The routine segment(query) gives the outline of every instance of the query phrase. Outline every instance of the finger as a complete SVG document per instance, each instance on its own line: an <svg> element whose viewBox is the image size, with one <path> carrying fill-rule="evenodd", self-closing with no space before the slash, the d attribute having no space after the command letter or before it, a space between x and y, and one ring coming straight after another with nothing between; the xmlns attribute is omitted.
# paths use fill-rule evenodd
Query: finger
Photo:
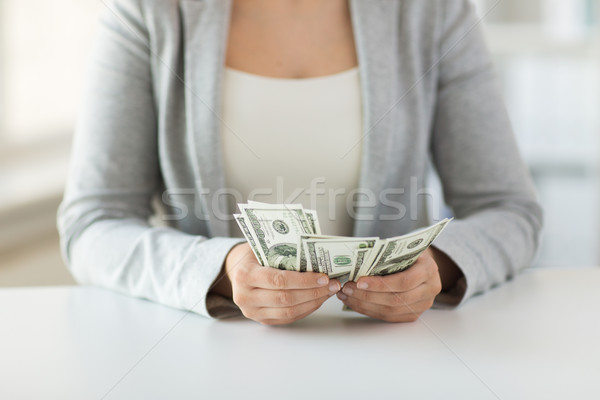
<svg viewBox="0 0 600 400"><path fill-rule="evenodd" d="M392 314L391 308L387 306L378 305L360 301L360 300L353 298L347 297L346 299L342 300L344 304L350 308L354 311L370 317L378 319L385 320L387 315Z"/></svg>
<svg viewBox="0 0 600 400"><path fill-rule="evenodd" d="M322 297L303 303L288 307L269 307L259 308L255 313L253 319L257 320L261 322L269 320L281 320L289 322L295 321L307 313L313 312L321 306L323 302L327 300L332 295L327 295Z"/></svg>
<svg viewBox="0 0 600 400"><path fill-rule="evenodd" d="M417 262L411 267L403 271L385 276L373 276L361 277L357 282L358 289L380 292L406 292L414 289L432 277L437 271L437 264L429 257L423 259L419 258Z"/></svg>
<svg viewBox="0 0 600 400"><path fill-rule="evenodd" d="M423 312L430 308L433 302L429 300L427 300L407 306L395 308L393 307L370 303L358 300L358 299L348 297L347 299L342 302L353 310L360 313L371 317L389 322L413 322L417 320Z"/></svg>
<svg viewBox="0 0 600 400"><path fill-rule="evenodd" d="M312 300L317 299L337 293L341 288L340 283L336 280L331 280L329 286L306 289L274 290L258 288L252 289L249 294L250 299L250 304L257 307L288 307L308 302Z"/></svg>
<svg viewBox="0 0 600 400"><path fill-rule="evenodd" d="M358 289L355 282L347 282L342 290L342 293L347 296L365 302L382 305L388 305L393 307L397 307L409 305L419 302L428 298L433 298L436 294L431 290L431 286L426 283L421 284L415 288L406 292L377 292Z"/></svg>
<svg viewBox="0 0 600 400"><path fill-rule="evenodd" d="M282 290L291 289L307 289L311 288L324 287L329 284L329 279L327 275L319 273L308 272L285 271L272 268L258 268L252 270L247 279L247 284L251 286L266 289Z"/></svg>

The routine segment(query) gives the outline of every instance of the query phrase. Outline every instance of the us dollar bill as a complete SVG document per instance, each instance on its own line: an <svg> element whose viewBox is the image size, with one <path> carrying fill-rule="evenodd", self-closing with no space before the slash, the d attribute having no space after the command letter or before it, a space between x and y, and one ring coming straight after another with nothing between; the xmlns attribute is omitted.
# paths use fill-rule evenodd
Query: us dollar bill
<svg viewBox="0 0 600 400"><path fill-rule="evenodd" d="M358 274L362 267L367 264L372 255L372 253L376 251L376 248L381 247L381 240L379 240L372 249L355 249L355 262L353 267L348 277L348 281L356 281L358 277ZM351 308L344 304L341 311L352 311Z"/></svg>
<svg viewBox="0 0 600 400"><path fill-rule="evenodd" d="M418 258L431 244L447 225L451 220L445 219L430 227L418 232L394 238L387 239L385 244L364 275L371 275L380 276L392 274L403 270L414 264Z"/></svg>
<svg viewBox="0 0 600 400"><path fill-rule="evenodd" d="M259 250L254 237L251 232L248 228L245 221L244 217L240 214L235 214L233 215L243 234L250 246L259 263L263 266L267 265L266 264Z"/></svg>
<svg viewBox="0 0 600 400"><path fill-rule="evenodd" d="M315 235L321 235L321 229L320 227L318 218L317 213L315 210L306 209L304 210L309 223L309 224L313 231L312 233Z"/></svg>
<svg viewBox="0 0 600 400"><path fill-rule="evenodd" d="M331 239L340 238L339 236L323 235L314 235L310 234L308 235L301 235L299 239L298 246L298 255L299 253L298 262L299 264L297 270L302 272L306 271L313 272L319 272L318 268L315 263L315 270L306 255L304 244L305 241L309 239L319 239L324 240Z"/></svg>
<svg viewBox="0 0 600 400"><path fill-rule="evenodd" d="M261 205L239 204L242 216L251 235L256 241L256 248L267 266L280 269L294 271L296 270L298 250L298 239L301 234L312 234L313 231L301 205Z"/></svg>
<svg viewBox="0 0 600 400"><path fill-rule="evenodd" d="M362 238L322 235L316 211L304 209L301 204L272 204L250 201L246 204L239 204L241 214L233 214L241 230L261 265L287 270L317 272L326 274L344 283L349 280L356 281L361 277L371 275L382 276L402 271L415 263L418 258L444 229L451 220L446 219L434 225L419 231L405 235L386 239L376 237Z"/></svg>
<svg viewBox="0 0 600 400"><path fill-rule="evenodd" d="M356 249L372 249L378 239L377 237L367 238L338 237L332 238L318 238L302 237L301 241L306 257L308 265L314 272L318 272L325 273L332 278L338 278L346 276L345 279L348 279L350 274L353 269L356 262Z"/></svg>
<svg viewBox="0 0 600 400"><path fill-rule="evenodd" d="M334 236L312 235L301 235L299 238L298 245L297 250L298 248L297 266L296 270L302 272L307 272L305 271L314 272L320 272L312 269L312 265L309 265L304 248L303 243L307 238L320 239L327 239L336 237Z"/></svg>
<svg viewBox="0 0 600 400"><path fill-rule="evenodd" d="M364 255L361 265L356 267L351 275L351 279L356 282L358 278L362 276L366 276L368 271L371 266L373 262L379 255L383 249L388 240L385 239L381 239L376 242L374 246L368 253Z"/></svg>
<svg viewBox="0 0 600 400"><path fill-rule="evenodd" d="M353 267L350 272L349 277L349 281L354 281L362 267L366 265L371 255L379 245L379 241L371 248L355 249L355 261Z"/></svg>
<svg viewBox="0 0 600 400"><path fill-rule="evenodd" d="M321 235L321 230L318 219L317 212L311 209L303 209L308 222L310 227L312 231L311 233L317 235ZM260 202L252 200L248 200L247 204L251 206L267 207L271 207L280 208L287 205L276 205L268 203ZM297 208L302 208L302 205L298 204L291 204L286 206Z"/></svg>

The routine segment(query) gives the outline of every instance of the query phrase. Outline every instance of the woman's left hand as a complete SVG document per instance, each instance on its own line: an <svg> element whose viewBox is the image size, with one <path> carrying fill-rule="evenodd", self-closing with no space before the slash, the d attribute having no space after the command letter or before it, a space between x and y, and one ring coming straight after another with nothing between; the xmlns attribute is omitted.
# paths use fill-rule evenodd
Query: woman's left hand
<svg viewBox="0 0 600 400"><path fill-rule="evenodd" d="M442 291L442 284L438 267L435 259L433 250L430 248L425 251L411 267L401 272L385 276L378 276L362 277L356 282L349 282L345 284L343 290L338 293L338 298L353 310L362 314L389 322L412 322L417 320L421 314L432 306L435 298Z"/></svg>

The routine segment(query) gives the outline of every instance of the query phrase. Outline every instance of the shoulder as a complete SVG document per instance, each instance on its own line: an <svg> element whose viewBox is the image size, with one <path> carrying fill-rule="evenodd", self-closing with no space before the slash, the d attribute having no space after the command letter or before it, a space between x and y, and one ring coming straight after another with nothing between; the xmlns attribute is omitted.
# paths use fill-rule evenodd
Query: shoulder
<svg viewBox="0 0 600 400"><path fill-rule="evenodd" d="M407 12L425 19L430 18L433 16L445 16L467 12L473 8L472 0L396 0L402 4L402 9ZM387 3L392 3L392 1L383 1Z"/></svg>
<svg viewBox="0 0 600 400"><path fill-rule="evenodd" d="M385 13L394 15L399 31L411 40L422 44L436 46L447 39L447 36L457 31L464 31L476 23L476 12L471 0L378 0Z"/></svg>
<svg viewBox="0 0 600 400"><path fill-rule="evenodd" d="M182 1L180 0L104 0L103 22L117 29L140 39L153 41L157 38L176 36L181 28L181 14L180 9ZM202 0L189 2L196 3L202 3Z"/></svg>
<svg viewBox="0 0 600 400"><path fill-rule="evenodd" d="M182 0L109 0L102 2L108 6L112 5L122 8L143 10L145 9L149 10L156 9L178 8ZM198 0L196 1L202 3L202 0Z"/></svg>
<svg viewBox="0 0 600 400"><path fill-rule="evenodd" d="M163 18L178 12L180 6L181 0L108 0L103 2L108 11L113 13L126 15L132 18L139 19L163 15ZM197 1L201 3L203 1L199 0Z"/></svg>
<svg viewBox="0 0 600 400"><path fill-rule="evenodd" d="M474 7L471 0L378 0L381 7L392 13L396 13L403 23L415 29L428 29L437 28L442 31L453 21L474 13Z"/></svg>

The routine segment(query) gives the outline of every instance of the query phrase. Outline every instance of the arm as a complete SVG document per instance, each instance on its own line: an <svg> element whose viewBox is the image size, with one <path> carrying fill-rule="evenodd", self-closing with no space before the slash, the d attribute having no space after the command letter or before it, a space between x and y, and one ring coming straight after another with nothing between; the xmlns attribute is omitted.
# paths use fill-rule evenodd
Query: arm
<svg viewBox="0 0 600 400"><path fill-rule="evenodd" d="M464 275L450 291L437 297L440 303L455 305L508 279L530 263L537 249L542 222L542 212L526 167L520 157L496 79L492 63L481 34L478 21L468 1L443 2L446 8L441 33L438 96L431 147L434 161L442 181L446 201L452 208L457 218L435 242L435 248L449 257L461 270Z"/></svg>
<svg viewBox="0 0 600 400"><path fill-rule="evenodd" d="M446 201L453 208L456 218L412 267L402 272L383 277L361 277L357 283L348 282L337 296L355 311L390 322L413 321L433 305L457 305L470 297L506 280L528 265L536 251L542 223L542 213L527 171L520 157L497 85L491 62L473 11L467 0L439 2L444 10L440 32L438 97L431 144L434 162L442 180Z"/></svg>
<svg viewBox="0 0 600 400"><path fill-rule="evenodd" d="M194 311L206 316L211 312L211 303L206 301L207 293L218 275L230 249L242 240L227 238L212 238L190 235L171 228L149 226L148 219L152 212L150 200L160 189L157 135L157 119L152 88L148 35L139 4L132 0L111 2L105 13L94 50L75 138L72 162L65 196L57 217L64 258L77 281L101 286L175 307ZM219 317L237 310L232 303L227 311L221 302Z"/></svg>

